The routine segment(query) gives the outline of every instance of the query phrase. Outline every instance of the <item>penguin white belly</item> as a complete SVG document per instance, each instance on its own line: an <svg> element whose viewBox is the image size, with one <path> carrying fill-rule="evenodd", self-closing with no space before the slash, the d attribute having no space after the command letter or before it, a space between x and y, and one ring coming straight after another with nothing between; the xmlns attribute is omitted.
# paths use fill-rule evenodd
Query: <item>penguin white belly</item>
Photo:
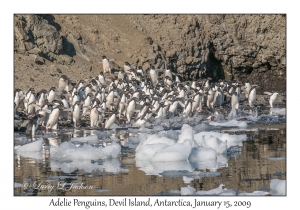
<svg viewBox="0 0 300 210"><path fill-rule="evenodd" d="M59 114L59 109L54 109L49 116L49 117L46 127L48 129L57 129L57 125Z"/></svg>
<svg viewBox="0 0 300 210"><path fill-rule="evenodd" d="M97 108L93 108L91 111L90 116L90 126L93 127L97 127L98 125L99 116L99 112L98 112Z"/></svg>
<svg viewBox="0 0 300 210"><path fill-rule="evenodd" d="M176 100L169 108L169 112L174 113L177 108L178 103Z"/></svg>
<svg viewBox="0 0 300 210"><path fill-rule="evenodd" d="M52 103L52 101L53 101L55 96L55 92L52 90L51 90L47 98L50 103Z"/></svg>
<svg viewBox="0 0 300 210"><path fill-rule="evenodd" d="M234 95L232 95L231 100L231 106L237 110L238 110L239 106L238 96Z"/></svg>
<svg viewBox="0 0 300 210"><path fill-rule="evenodd" d="M74 126L75 128L77 124L78 124L80 120L80 106L75 105L73 112L73 120Z"/></svg>
<svg viewBox="0 0 300 210"><path fill-rule="evenodd" d="M65 80L61 78L59 80L59 89L60 91L65 90L65 89L67 85Z"/></svg>
<svg viewBox="0 0 300 210"><path fill-rule="evenodd" d="M131 101L127 107L126 112L127 121L130 122L130 120L132 116L135 109L135 101Z"/></svg>
<svg viewBox="0 0 300 210"><path fill-rule="evenodd" d="M269 102L271 108L274 108L275 102L277 98L278 94L279 93L275 93L270 97Z"/></svg>
<svg viewBox="0 0 300 210"><path fill-rule="evenodd" d="M192 107L190 102L186 107L183 112L183 114L188 115L190 114Z"/></svg>
<svg viewBox="0 0 300 210"><path fill-rule="evenodd" d="M91 105L91 99L88 95L88 97L85 101L83 106L83 110L82 114L85 115L90 108L89 108Z"/></svg>
<svg viewBox="0 0 300 210"><path fill-rule="evenodd" d="M157 71L151 70L150 71L150 77L152 81L153 84L155 84L159 81L157 81L158 76L156 72Z"/></svg>
<svg viewBox="0 0 300 210"><path fill-rule="evenodd" d="M116 119L116 115L114 113L107 121L106 119L105 126L106 129L110 128L110 126L114 123Z"/></svg>
<svg viewBox="0 0 300 210"><path fill-rule="evenodd" d="M249 95L248 102L249 100L249 104L252 108L253 107L256 101L256 89L252 89L252 90Z"/></svg>
<svg viewBox="0 0 300 210"><path fill-rule="evenodd" d="M109 61L106 59L104 59L103 62L103 69L104 73L110 73L111 71ZM100 82L102 83L101 80Z"/></svg>
<svg viewBox="0 0 300 210"><path fill-rule="evenodd" d="M197 95L196 97L195 95L194 101L192 105L192 112L196 111L199 105L200 99L199 95Z"/></svg>

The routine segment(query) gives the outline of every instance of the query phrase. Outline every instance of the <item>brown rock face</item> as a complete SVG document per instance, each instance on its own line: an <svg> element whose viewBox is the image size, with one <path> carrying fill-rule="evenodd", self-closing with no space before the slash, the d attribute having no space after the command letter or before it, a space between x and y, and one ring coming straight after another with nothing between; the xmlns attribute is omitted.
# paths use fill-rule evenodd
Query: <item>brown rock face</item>
<svg viewBox="0 0 300 210"><path fill-rule="evenodd" d="M14 35L15 43L15 87L28 89L31 85L41 89L47 83L48 88L56 84L59 76L63 73L75 81L97 76L103 67L97 65L103 55L114 59L112 66L116 69L123 68L124 62L137 63L135 67L142 66L144 70L153 65L159 69L165 69L169 63L175 72L181 73L183 78L187 79L211 77L215 80L222 79L244 81L248 80L259 85L261 91L278 91L285 92L286 86L286 15L183 15L178 15L15 15L14 19L15 23ZM59 71L53 74L53 64ZM34 78L34 84L30 78Z"/></svg>

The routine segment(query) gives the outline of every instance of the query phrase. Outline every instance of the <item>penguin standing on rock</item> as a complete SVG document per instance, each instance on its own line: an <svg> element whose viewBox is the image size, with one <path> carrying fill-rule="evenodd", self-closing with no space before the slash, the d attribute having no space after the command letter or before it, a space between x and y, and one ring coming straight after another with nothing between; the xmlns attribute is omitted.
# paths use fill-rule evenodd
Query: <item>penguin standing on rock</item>
<svg viewBox="0 0 300 210"><path fill-rule="evenodd" d="M74 128L78 126L80 122L80 118L81 106L81 101L78 101L74 104L73 109L73 114L72 112L73 118L73 122Z"/></svg>
<svg viewBox="0 0 300 210"><path fill-rule="evenodd" d="M61 91L66 90L64 91L69 92L69 88L68 84L69 86L69 81L67 77L65 76L67 75L61 75L60 79L59 80L59 91Z"/></svg>
<svg viewBox="0 0 300 210"><path fill-rule="evenodd" d="M99 123L99 112L98 107L99 109L99 104L96 103L96 105L95 103L91 109L90 116L90 127L97 127Z"/></svg>
<svg viewBox="0 0 300 210"><path fill-rule="evenodd" d="M54 101L55 96L55 92L56 88L55 87L51 87L49 91L48 92L48 97L47 95L48 102L52 103L53 99Z"/></svg>
<svg viewBox="0 0 300 210"><path fill-rule="evenodd" d="M103 76L103 72L100 72L99 77L98 75L99 82L102 84L100 85L105 85L106 84L104 74Z"/></svg>
<svg viewBox="0 0 300 210"><path fill-rule="evenodd" d="M252 85L252 86L249 92L248 103L249 101L249 105L252 109L254 107L256 100L256 91L257 85Z"/></svg>
<svg viewBox="0 0 300 210"><path fill-rule="evenodd" d="M277 92L272 93L268 92L264 92L264 94L266 94L270 95L269 101L270 107L270 108L274 108L275 102L277 98L278 94Z"/></svg>
<svg viewBox="0 0 300 210"><path fill-rule="evenodd" d="M37 130L40 122L40 120L42 117L42 116L38 114L38 115L35 116L31 118L26 128L26 129L25 133L33 138L35 137L36 133Z"/></svg>
<svg viewBox="0 0 300 210"><path fill-rule="evenodd" d="M153 85L156 85L158 82L158 74L154 67L155 66L151 66L149 73L151 80Z"/></svg>
<svg viewBox="0 0 300 210"><path fill-rule="evenodd" d="M58 129L58 123L59 115L59 111L64 109L64 107L60 105L55 105L54 104L53 109L50 114L46 125L46 130L53 129L55 130Z"/></svg>
<svg viewBox="0 0 300 210"><path fill-rule="evenodd" d="M27 113L28 109L28 103L30 98L33 93L34 95L35 90L34 92L34 88L30 88L25 95L24 104L25 110Z"/></svg>
<svg viewBox="0 0 300 210"><path fill-rule="evenodd" d="M111 70L109 60L105 57L107 56L102 56L103 71L104 73L108 73L111 74L112 73Z"/></svg>

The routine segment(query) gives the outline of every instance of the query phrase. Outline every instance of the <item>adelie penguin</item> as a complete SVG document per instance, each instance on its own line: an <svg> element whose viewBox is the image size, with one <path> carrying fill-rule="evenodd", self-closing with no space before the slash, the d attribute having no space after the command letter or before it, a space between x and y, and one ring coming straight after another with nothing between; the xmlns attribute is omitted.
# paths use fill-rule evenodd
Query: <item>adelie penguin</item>
<svg viewBox="0 0 300 210"><path fill-rule="evenodd" d="M28 109L28 105L30 97L32 97L32 93L34 96L35 93L34 88L30 88L25 95L24 104L25 109L26 113Z"/></svg>
<svg viewBox="0 0 300 210"><path fill-rule="evenodd" d="M132 67L136 64L131 65L127 62L125 62L124 66L124 70L126 74L130 74L130 69L132 69Z"/></svg>
<svg viewBox="0 0 300 210"><path fill-rule="evenodd" d="M78 126L80 123L81 115L80 111L81 113L81 101L77 101L73 106L72 108L73 108L72 116L74 128Z"/></svg>
<svg viewBox="0 0 300 210"><path fill-rule="evenodd" d="M104 78L103 72L100 72L98 77L99 81L101 84L101 85L105 85L106 84L105 77Z"/></svg>
<svg viewBox="0 0 300 210"><path fill-rule="evenodd" d="M26 128L26 132L25 130L26 135L28 135L32 138L34 138L36 136L36 132L39 126L40 120L42 117L42 116L38 114L38 115L35 116L31 118Z"/></svg>
<svg viewBox="0 0 300 210"><path fill-rule="evenodd" d="M157 71L156 71L154 66L151 66L150 69L149 73L152 83L152 84L156 85L158 82L158 75Z"/></svg>
<svg viewBox="0 0 300 210"><path fill-rule="evenodd" d="M270 96L269 101L270 108L274 108L276 99L277 99L278 95L278 93L276 92L270 93L272 92L264 92L264 94L266 94Z"/></svg>
<svg viewBox="0 0 300 210"><path fill-rule="evenodd" d="M256 91L257 85L253 85L250 90L249 92L248 103L249 101L249 105L252 109L254 107L256 100Z"/></svg>
<svg viewBox="0 0 300 210"><path fill-rule="evenodd" d="M55 87L51 87L49 91L48 92L48 97L47 95L48 102L52 103L52 101L53 101L55 97L56 89Z"/></svg>
<svg viewBox="0 0 300 210"><path fill-rule="evenodd" d="M104 128L109 129L114 122L115 124L116 118L116 111L112 113L112 114L109 118L105 120L104 124Z"/></svg>
<svg viewBox="0 0 300 210"><path fill-rule="evenodd" d="M141 66L139 66L137 70L137 73L141 74L140 75L144 76L144 74L143 70Z"/></svg>
<svg viewBox="0 0 300 210"><path fill-rule="evenodd" d="M59 90L60 92L64 91L69 92L69 81L67 77L65 76L67 75L61 75L61 77L59 79Z"/></svg>
<svg viewBox="0 0 300 210"><path fill-rule="evenodd" d="M35 115L35 111L36 97L35 92L36 91L32 90L28 100L27 108L27 112L28 116Z"/></svg>
<svg viewBox="0 0 300 210"><path fill-rule="evenodd" d="M53 109L50 114L47 122L46 127L47 130L52 129L50 130L54 129L54 130L58 129L58 125L59 113L60 110L64 110L64 107L61 105L55 106L57 105L53 106Z"/></svg>
<svg viewBox="0 0 300 210"><path fill-rule="evenodd" d="M24 94L23 96L23 92L19 89L16 89L14 92L14 94L15 98L14 96L15 108L16 110L20 107L22 99L23 100L25 96Z"/></svg>
<svg viewBox="0 0 300 210"><path fill-rule="evenodd" d="M135 111L136 107L136 104L140 101L136 98L132 98L129 102L126 110L126 114L127 122L125 123L130 123L131 119L131 118L133 115Z"/></svg>
<svg viewBox="0 0 300 210"><path fill-rule="evenodd" d="M90 114L90 127L98 127L99 123L99 105L100 104L96 103L92 106Z"/></svg>
<svg viewBox="0 0 300 210"><path fill-rule="evenodd" d="M104 73L108 73L111 74L111 70L109 61L106 56L102 56L103 71Z"/></svg>

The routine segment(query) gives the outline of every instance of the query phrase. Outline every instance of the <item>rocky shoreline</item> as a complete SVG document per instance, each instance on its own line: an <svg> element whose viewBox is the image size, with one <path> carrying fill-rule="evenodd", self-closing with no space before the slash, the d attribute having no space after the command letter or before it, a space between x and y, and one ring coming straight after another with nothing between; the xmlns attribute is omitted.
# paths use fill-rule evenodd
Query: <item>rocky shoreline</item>
<svg viewBox="0 0 300 210"><path fill-rule="evenodd" d="M165 69L167 65L171 64L173 71L178 73L186 80L210 77L215 81L222 78L228 81L237 80L243 82L247 80L259 86L258 92L269 91L286 92L286 16L281 14L275 15L252 15L248 14L242 15L187 15L183 14L177 15L45 15L23 15L19 14L14 16L14 88L19 88L26 91L31 87L38 89L48 89L53 86L57 86L57 82L60 76L64 74L76 83L81 79L87 79L97 76L102 69L98 64L103 54L112 60L111 64L113 69L118 70L122 69L125 61L140 66L145 70L152 65L157 69Z"/></svg>

